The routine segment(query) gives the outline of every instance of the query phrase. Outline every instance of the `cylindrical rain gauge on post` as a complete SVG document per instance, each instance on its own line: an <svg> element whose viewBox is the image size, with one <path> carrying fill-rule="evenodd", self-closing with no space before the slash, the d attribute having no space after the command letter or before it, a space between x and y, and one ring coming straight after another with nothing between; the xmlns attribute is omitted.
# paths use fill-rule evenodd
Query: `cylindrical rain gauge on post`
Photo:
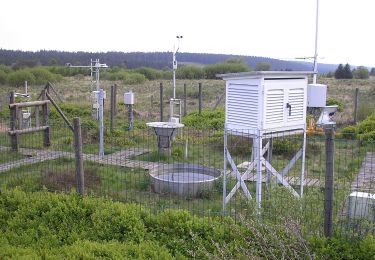
<svg viewBox="0 0 375 260"><path fill-rule="evenodd" d="M128 115L129 125L129 129L130 131L133 127L133 113L134 97L134 93L131 91L124 93L124 103L128 109Z"/></svg>

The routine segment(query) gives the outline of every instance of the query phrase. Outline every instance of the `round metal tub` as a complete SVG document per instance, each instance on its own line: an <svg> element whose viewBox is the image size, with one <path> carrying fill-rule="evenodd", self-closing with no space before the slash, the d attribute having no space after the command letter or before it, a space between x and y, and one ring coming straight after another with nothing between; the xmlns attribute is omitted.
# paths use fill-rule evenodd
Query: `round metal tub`
<svg viewBox="0 0 375 260"><path fill-rule="evenodd" d="M160 166L153 169L149 172L153 189L157 193L170 193L186 197L195 197L199 196L203 193L211 191L216 180L221 176L221 172L214 168L192 164L172 164L165 166Z"/></svg>

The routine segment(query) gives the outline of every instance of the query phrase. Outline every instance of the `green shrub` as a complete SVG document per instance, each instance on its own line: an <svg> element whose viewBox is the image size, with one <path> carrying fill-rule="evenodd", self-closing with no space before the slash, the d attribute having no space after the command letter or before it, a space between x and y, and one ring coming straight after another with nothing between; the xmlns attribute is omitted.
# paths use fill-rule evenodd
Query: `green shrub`
<svg viewBox="0 0 375 260"><path fill-rule="evenodd" d="M135 69L134 72L144 75L148 80L152 80L161 79L163 75L162 71L157 70L152 68L146 67L142 67Z"/></svg>
<svg viewBox="0 0 375 260"><path fill-rule="evenodd" d="M47 67L47 68L51 73L60 75L65 77L78 75L79 74L86 75L90 75L90 73L89 68L74 68L66 66L50 66L52 67Z"/></svg>
<svg viewBox="0 0 375 260"><path fill-rule="evenodd" d="M278 155L290 156L296 152L300 146L301 145L297 143L295 139L281 138L275 138L273 141L273 148L272 150L273 154Z"/></svg>
<svg viewBox="0 0 375 260"><path fill-rule="evenodd" d="M375 259L375 240L372 236L368 236L361 240L347 240L343 238L325 238L315 237L310 239L309 243L315 258L320 259L334 260L335 259L355 259L362 260Z"/></svg>
<svg viewBox="0 0 375 260"><path fill-rule="evenodd" d="M1 70L0 71L0 84L5 84L7 80L7 76L6 72L5 72Z"/></svg>
<svg viewBox="0 0 375 260"><path fill-rule="evenodd" d="M204 68L205 74L207 79L216 79L216 74L233 73L250 71L250 69L245 63L238 61L240 62L230 62L226 61L228 62L209 65L208 65Z"/></svg>
<svg viewBox="0 0 375 260"><path fill-rule="evenodd" d="M30 84L34 84L36 80L35 77L30 71L26 70L18 70L20 71L15 71L10 73L7 78L8 83L12 86L20 86L24 85L25 80L26 81Z"/></svg>
<svg viewBox="0 0 375 260"><path fill-rule="evenodd" d="M375 141L375 130L367 132L366 133L358 134L358 136L357 136L359 140L372 142Z"/></svg>
<svg viewBox="0 0 375 260"><path fill-rule="evenodd" d="M6 73L7 74L11 73L12 71L13 70L9 67L3 64L0 64L0 71L2 71Z"/></svg>
<svg viewBox="0 0 375 260"><path fill-rule="evenodd" d="M124 258L169 259L173 257L180 259L192 258L201 259L229 259L268 258L279 259L298 258L305 259L309 254L303 241L285 226L267 226L259 222L243 219L237 223L233 220L225 217L217 218L204 218L193 215L185 211L173 210L166 210L157 214L153 214L137 205L124 204L107 200L87 197L83 198L75 193L67 195L44 192L26 193L19 190L8 191L4 189L0 195L0 258L32 258L83 259L98 258L119 259Z"/></svg>
<svg viewBox="0 0 375 260"><path fill-rule="evenodd" d="M356 131L357 133L357 128L358 127L350 125L352 126L348 126L341 129L341 131L340 131L343 137L343 138L350 139L355 139L357 134Z"/></svg>
<svg viewBox="0 0 375 260"><path fill-rule="evenodd" d="M336 105L338 106L338 111L341 112L344 110L345 106L345 104L343 102L333 98L328 98L326 102L326 104L327 106Z"/></svg>
<svg viewBox="0 0 375 260"><path fill-rule="evenodd" d="M184 66L178 69L176 73L176 77L179 79L203 79L205 74L203 69L197 66L193 66L189 65L190 66Z"/></svg>
<svg viewBox="0 0 375 260"><path fill-rule="evenodd" d="M220 130L224 129L225 114L224 109L213 110L215 111L207 110L203 110L200 116L198 112L194 112L190 113L185 117L182 120L185 125L196 129L207 129Z"/></svg>
<svg viewBox="0 0 375 260"><path fill-rule="evenodd" d="M375 141L375 113L372 113L364 120L353 126L348 126L342 129L341 130L342 136L345 138L352 139L356 138L363 141Z"/></svg>
<svg viewBox="0 0 375 260"><path fill-rule="evenodd" d="M27 71L34 75L35 79L34 84L44 84L48 82L48 81L53 82L61 80L62 77L59 75L54 74L49 71L48 69L41 67L36 67L34 68L28 69Z"/></svg>
<svg viewBox="0 0 375 260"><path fill-rule="evenodd" d="M127 73L125 79L123 81L124 84L130 84L128 85L137 84L141 84L145 82L146 81L146 77L142 74L132 72L134 73Z"/></svg>

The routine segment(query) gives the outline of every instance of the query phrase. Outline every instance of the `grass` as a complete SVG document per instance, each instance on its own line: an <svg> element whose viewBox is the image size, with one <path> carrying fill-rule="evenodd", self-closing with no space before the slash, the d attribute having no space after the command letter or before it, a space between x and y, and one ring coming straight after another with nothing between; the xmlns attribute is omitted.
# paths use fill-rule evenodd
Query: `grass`
<svg viewBox="0 0 375 260"><path fill-rule="evenodd" d="M19 153L10 151L2 151L4 152L0 152L0 164L7 163L7 162L11 162L23 159L27 157Z"/></svg>

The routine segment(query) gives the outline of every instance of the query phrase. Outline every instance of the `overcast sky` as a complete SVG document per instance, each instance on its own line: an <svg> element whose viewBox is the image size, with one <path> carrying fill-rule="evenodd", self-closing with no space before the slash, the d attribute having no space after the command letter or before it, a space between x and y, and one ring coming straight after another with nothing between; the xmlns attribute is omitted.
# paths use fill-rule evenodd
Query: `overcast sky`
<svg viewBox="0 0 375 260"><path fill-rule="evenodd" d="M0 48L9 49L31 50L98 51L122 51L126 52L141 51L172 51L176 35L183 35L180 48L180 52L213 53L262 56L285 59L300 57L313 56L314 51L316 0L136 0L63 0L59 1L49 0L3 0L0 6ZM375 0L320 0L318 52L322 63L349 63L353 65L375 66L375 33L373 29L375 24Z"/></svg>

